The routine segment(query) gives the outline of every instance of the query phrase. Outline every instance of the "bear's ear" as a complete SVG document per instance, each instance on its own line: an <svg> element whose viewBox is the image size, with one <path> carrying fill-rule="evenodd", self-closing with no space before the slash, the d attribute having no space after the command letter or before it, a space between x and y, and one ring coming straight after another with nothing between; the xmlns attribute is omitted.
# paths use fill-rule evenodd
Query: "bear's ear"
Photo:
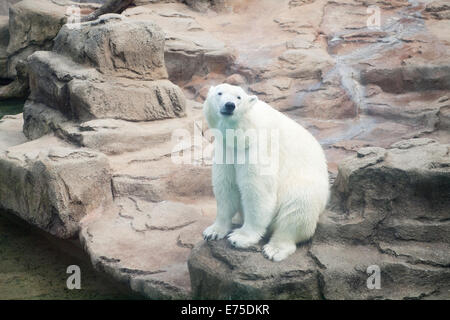
<svg viewBox="0 0 450 320"><path fill-rule="evenodd" d="M208 94L209 97L213 92L215 90L215 86L211 86L209 89Z"/></svg>
<svg viewBox="0 0 450 320"><path fill-rule="evenodd" d="M250 106L254 104L258 101L258 97L255 95L250 95L252 96L248 96L248 101L247 99L249 106Z"/></svg>

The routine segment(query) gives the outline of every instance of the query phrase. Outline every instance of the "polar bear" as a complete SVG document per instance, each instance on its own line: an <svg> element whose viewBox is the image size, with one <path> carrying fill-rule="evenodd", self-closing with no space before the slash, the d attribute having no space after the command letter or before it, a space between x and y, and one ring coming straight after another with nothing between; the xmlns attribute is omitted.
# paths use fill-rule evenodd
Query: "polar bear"
<svg viewBox="0 0 450 320"><path fill-rule="evenodd" d="M314 234L320 213L324 210L329 196L329 183L326 159L323 150L317 140L303 127L256 97L248 94L241 88L227 84L221 84L210 89L203 106L203 112L210 129L216 131L214 145L215 150L221 149L226 154L232 154L231 161L225 161L226 155L217 160L217 152L212 167L212 182L217 204L217 215L214 223L203 231L203 235L206 240L222 239L227 236L230 243L235 247L244 248L257 244L266 235L270 240L263 247L264 256L274 261L281 261L295 252L297 243L310 239ZM251 148L260 148L264 147L276 152L270 163L271 170L263 171L268 164L250 160L249 153ZM256 143L246 135L240 144L228 132L258 132L275 132L275 135L266 134L267 141ZM232 230L232 218L237 214L241 215L244 224L239 228ZM246 156L245 161L236 161L238 152L243 150Z"/></svg>

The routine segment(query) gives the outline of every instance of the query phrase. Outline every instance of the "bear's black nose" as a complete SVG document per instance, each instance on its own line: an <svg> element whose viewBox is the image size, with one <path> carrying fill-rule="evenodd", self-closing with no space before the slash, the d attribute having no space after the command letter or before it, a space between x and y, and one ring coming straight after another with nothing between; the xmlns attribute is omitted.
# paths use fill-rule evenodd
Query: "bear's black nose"
<svg viewBox="0 0 450 320"><path fill-rule="evenodd" d="M225 105L225 110L230 113L234 111L235 107L235 104L232 102L227 102Z"/></svg>

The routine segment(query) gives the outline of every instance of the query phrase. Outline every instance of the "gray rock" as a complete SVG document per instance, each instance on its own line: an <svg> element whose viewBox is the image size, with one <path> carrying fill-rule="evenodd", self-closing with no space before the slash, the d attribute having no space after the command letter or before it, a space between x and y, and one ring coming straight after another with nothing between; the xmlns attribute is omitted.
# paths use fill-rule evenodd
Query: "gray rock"
<svg viewBox="0 0 450 320"><path fill-rule="evenodd" d="M166 79L167 75L164 63L164 37L160 28L155 24L131 20L119 15L105 15L95 21L83 23L80 29L64 26L56 38L53 51L37 52L28 57L30 77L31 100L48 106L57 110L69 120L84 121L101 118L118 119L133 121L147 121L185 116L186 100L181 89ZM50 113L41 113L41 117L33 117L34 121L44 121L40 130L34 132L38 135L26 134L36 137L47 132L46 127L51 120L41 118ZM37 128L37 124L29 125L25 123L26 128L30 127ZM26 121L33 118L26 116ZM32 113L28 110L27 115Z"/></svg>
<svg viewBox="0 0 450 320"><path fill-rule="evenodd" d="M7 76L6 72L7 68L7 48L9 40L9 18L6 16L1 16L0 14L0 78L6 78Z"/></svg>
<svg viewBox="0 0 450 320"><path fill-rule="evenodd" d="M28 65L24 61L20 60L15 66L17 73L16 78L12 81L6 85L0 87L0 100L3 100L17 98L23 98L27 96L29 92L29 83L28 79L29 74Z"/></svg>
<svg viewBox="0 0 450 320"><path fill-rule="evenodd" d="M334 197L332 204L338 203L343 211L351 215L366 216L372 212L386 220L401 219L410 219L424 222L423 228L427 227L425 222L437 222L447 220L450 216L450 187L449 146L439 144L430 139L412 139L393 144L393 149L370 148L370 153L366 152L367 148L359 151L358 156L350 158L341 163L338 176L333 187ZM368 154L363 157L359 157L360 154Z"/></svg>
<svg viewBox="0 0 450 320"><path fill-rule="evenodd" d="M2 196L0 200L0 207L11 211L32 224L60 238L69 238L77 235L79 228L79 222L84 216L97 210L103 210L112 204L111 175L108 162L105 156L88 149L76 149L60 141L56 137L47 136L40 139L9 148L0 154L0 192Z"/></svg>
<svg viewBox="0 0 450 320"><path fill-rule="evenodd" d="M320 299L320 293L318 275L314 261L308 254L307 246L301 247L291 256L281 263L276 263L263 258L259 245L251 249L241 250L231 248L226 240L201 242L194 247L188 261L193 297L200 299L310 299Z"/></svg>
<svg viewBox="0 0 450 320"><path fill-rule="evenodd" d="M93 149L109 155L116 155L143 150L151 146L153 155L157 158L168 155L172 151L173 145L171 142L173 131L179 129L184 129L190 132L194 131L194 126L193 122L202 119L201 111L188 108L188 117L172 119L172 121L145 121L139 122L114 119L99 119L91 120L79 123L69 120L60 112L43 104L38 103L28 100L25 105L24 110L25 125L24 126L24 132L29 139L35 139L49 133L54 133L63 139L71 142L81 147L85 147Z"/></svg>
<svg viewBox="0 0 450 320"><path fill-rule="evenodd" d="M22 131L23 122L23 118L21 114L16 115L7 115L3 116L0 120L0 153L12 146L18 145L23 143L27 141L27 140Z"/></svg>
<svg viewBox="0 0 450 320"><path fill-rule="evenodd" d="M52 45L51 41L55 37L62 26L66 21L65 13L67 7L58 5L49 0L42 0L38 1L32 0L23 0L10 7L9 24L10 41L7 50L9 58L8 65L8 69L7 73L9 77L14 77L16 73L15 67L18 60L23 60L34 51L39 50L48 50Z"/></svg>
<svg viewBox="0 0 450 320"><path fill-rule="evenodd" d="M376 247L364 245L334 244L323 244L313 244L310 252L318 264L323 298L332 300L351 299L437 299L450 297L450 269L429 265L410 263L405 259L388 253L381 253ZM367 269L372 266L378 267L380 271L380 288L369 289L367 285L368 279L373 271Z"/></svg>
<svg viewBox="0 0 450 320"><path fill-rule="evenodd" d="M205 12L210 9L217 11L223 10L226 6L225 5L226 1L224 0L186 0L185 3L189 6L195 10L203 12Z"/></svg>
<svg viewBox="0 0 450 320"><path fill-rule="evenodd" d="M148 80L167 79L167 73L164 62L164 34L158 25L150 22L128 20L121 15L113 14L107 14L94 21L82 23L80 28L72 28L68 25L64 26L55 39L54 52L70 57L77 63L91 65L104 74L112 74L116 76L123 76Z"/></svg>
<svg viewBox="0 0 450 320"><path fill-rule="evenodd" d="M73 113L70 104L68 83L74 79L85 80L89 79L96 80L100 80L100 74L94 68L90 68L76 64L68 58L49 51L39 51L28 57L28 61L30 78L30 88L31 92L30 97L31 100L45 104L60 111L68 117L72 119Z"/></svg>
<svg viewBox="0 0 450 320"><path fill-rule="evenodd" d="M0 3L0 16L8 16L10 6L20 1L21 0L5 0Z"/></svg>
<svg viewBox="0 0 450 320"><path fill-rule="evenodd" d="M54 109L50 108L43 104L38 103L31 100L27 100L24 106L23 118L24 118L23 132L26 137L31 140L37 139L45 135L53 132L58 133L63 125L65 123L69 121L62 113Z"/></svg>

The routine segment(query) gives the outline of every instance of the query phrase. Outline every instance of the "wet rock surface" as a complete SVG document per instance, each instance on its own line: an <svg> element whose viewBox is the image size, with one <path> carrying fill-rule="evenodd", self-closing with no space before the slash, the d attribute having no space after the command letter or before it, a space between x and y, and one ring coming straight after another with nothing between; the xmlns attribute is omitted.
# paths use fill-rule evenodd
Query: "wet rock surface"
<svg viewBox="0 0 450 320"><path fill-rule="evenodd" d="M120 15L106 15L75 30L59 24L65 19L53 0L32 12L46 11L38 18L30 16L27 31L18 23L28 15L24 11L13 18L14 31L9 30L7 19L0 19L0 33L15 37L8 44L26 64L31 92L22 116L7 116L0 120L0 206L60 238L79 237L94 266L148 298L344 299L432 299L449 297L449 196L450 90L448 5L443 1L313 1L235 1L186 2L139 1ZM201 150L209 143L203 136L201 104L210 86L223 82L239 85L298 121L316 136L326 151L333 190L329 208L322 214L316 235L310 243L300 244L296 253L280 264L265 260L258 245L248 250L233 250L226 241L201 242L201 231L215 219L215 205L210 180L211 168ZM381 289L367 289L368 267L375 265L381 269ZM0 43L0 67L18 66L5 41ZM376 5L380 11L380 27L369 28L367 5ZM179 143L171 135L179 130L201 139ZM38 34L32 21L53 21L44 32ZM172 151L192 157L186 162L173 162ZM29 1L22 1L18 7L37 7Z"/></svg>

